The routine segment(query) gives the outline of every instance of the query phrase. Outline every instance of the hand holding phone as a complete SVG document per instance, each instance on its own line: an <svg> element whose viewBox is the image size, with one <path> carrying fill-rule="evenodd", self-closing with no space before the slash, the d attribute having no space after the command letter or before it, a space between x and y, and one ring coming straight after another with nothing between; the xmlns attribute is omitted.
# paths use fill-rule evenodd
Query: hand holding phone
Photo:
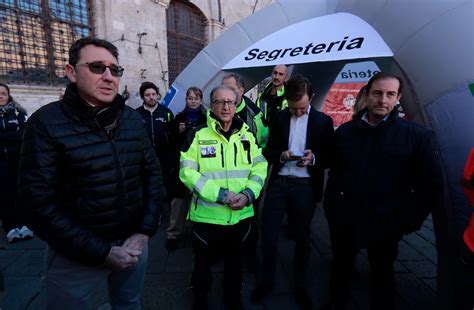
<svg viewBox="0 0 474 310"><path fill-rule="evenodd" d="M287 150L285 151L283 151L280 156L280 160L281 162L288 161L293 161L300 160L304 159L304 153L302 152Z"/></svg>
<svg viewBox="0 0 474 310"><path fill-rule="evenodd" d="M296 166L303 167L310 165L314 160L314 155L310 149L304 151L303 157L300 158Z"/></svg>
<svg viewBox="0 0 474 310"><path fill-rule="evenodd" d="M293 160L301 160L303 158L304 154L302 152L294 151L290 151L290 158Z"/></svg>

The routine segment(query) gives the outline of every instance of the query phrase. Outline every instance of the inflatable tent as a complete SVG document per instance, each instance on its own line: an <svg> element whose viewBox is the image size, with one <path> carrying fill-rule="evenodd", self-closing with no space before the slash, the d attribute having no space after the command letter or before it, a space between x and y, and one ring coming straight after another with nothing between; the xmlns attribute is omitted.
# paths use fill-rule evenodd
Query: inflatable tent
<svg viewBox="0 0 474 310"><path fill-rule="evenodd" d="M389 71L401 76L407 86L402 95L402 107L411 119L433 129L436 135L443 159L446 188L444 207L433 214L438 247L438 290L443 309L459 308L473 302L470 295L474 287L474 273L461 264L459 258L461 234L472 211L459 185L465 161L474 140L474 0L281 0L237 23L201 51L178 77L163 101L175 111L183 109L185 90L190 86L197 86L203 89L206 101L212 88L220 83L227 70L241 73L248 83L247 88L252 87L269 75L273 66L277 64L293 65L292 72L301 73L311 80L317 91L311 104L320 109L326 96L342 69L349 64L372 62L382 71Z"/></svg>

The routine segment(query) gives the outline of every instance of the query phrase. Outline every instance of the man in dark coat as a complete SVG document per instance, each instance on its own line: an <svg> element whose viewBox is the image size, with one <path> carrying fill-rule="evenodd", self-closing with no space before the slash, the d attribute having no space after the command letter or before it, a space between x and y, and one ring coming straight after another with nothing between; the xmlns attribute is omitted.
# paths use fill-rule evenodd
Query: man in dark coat
<svg viewBox="0 0 474 310"><path fill-rule="evenodd" d="M366 248L371 269L372 285L372 294L371 309L393 309L395 284L393 265L398 253L398 244L404 234L408 234L419 229L425 219L437 202L442 189L438 153L432 133L421 126L398 117L396 106L401 96L402 82L399 77L385 73L378 73L369 80L365 92L366 107L351 121L339 127L336 133L335 146L324 203L326 213L330 229L333 257L331 284L331 304L337 309L344 309L350 290L352 268L359 248Z"/></svg>
<svg viewBox="0 0 474 310"><path fill-rule="evenodd" d="M159 103L161 96L158 88L154 83L148 82L143 82L140 87L139 92L143 102L142 106L136 109L143 118L144 124L153 147L159 159L162 170L163 182L167 191L168 198L171 198L172 187L171 170L175 161L173 157L175 155L174 148L174 144L171 140L173 114L171 110L165 106Z"/></svg>
<svg viewBox="0 0 474 310"><path fill-rule="evenodd" d="M322 198L324 179L324 171L328 167L329 159L334 133L332 119L326 115L311 107L310 103L313 96L312 86L308 80L300 75L293 77L288 81L285 94L288 101L289 107L276 115L270 128L269 140L264 155L273 166L264 203L262 218L262 250L263 254L262 273L262 280L260 284L251 296L253 302L259 302L273 289L275 280L276 259L279 231L285 214L290 212L294 215L293 227L295 234L295 246L293 270L294 276L295 298L301 309L312 309L312 302L307 291L311 249L310 240L311 221L317 204Z"/></svg>
<svg viewBox="0 0 474 310"><path fill-rule="evenodd" d="M108 281L110 303L113 309L139 309L147 262L148 240L157 231L161 186L161 177L159 164L143 125L141 117L137 112L126 106L122 97L118 93L119 79L124 70L118 64L118 49L109 42L94 38L84 38L74 42L69 51L69 62L64 69L70 81L62 100L48 104L33 114L25 130L20 162L19 195L22 206L29 215L29 221L36 234L48 243L46 271L46 309L90 309L94 307L96 289L103 282Z"/></svg>
<svg viewBox="0 0 474 310"><path fill-rule="evenodd" d="M285 94L286 81L289 79L288 68L286 65L276 65L272 71L271 78L271 82L266 85L264 89L259 95L257 99L256 104L263 114L263 118L267 126L270 126L273 120L277 113L285 109L288 105L288 103Z"/></svg>

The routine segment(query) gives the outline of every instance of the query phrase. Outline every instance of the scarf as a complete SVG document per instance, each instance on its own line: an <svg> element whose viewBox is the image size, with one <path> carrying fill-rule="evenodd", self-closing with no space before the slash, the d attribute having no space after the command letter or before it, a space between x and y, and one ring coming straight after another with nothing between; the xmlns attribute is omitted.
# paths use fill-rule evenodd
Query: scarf
<svg viewBox="0 0 474 310"><path fill-rule="evenodd" d="M97 119L99 123L105 130L109 136L112 136L113 131L117 126L117 122L120 110L120 104L114 101L111 105L104 107L97 107L93 109L96 115Z"/></svg>
<svg viewBox="0 0 474 310"><path fill-rule="evenodd" d="M5 105L0 106L0 113L4 114L9 113L15 110L15 106L13 102L10 102Z"/></svg>
<svg viewBox="0 0 474 310"><path fill-rule="evenodd" d="M186 113L186 119L188 122L192 122L194 125L199 119L199 117L201 112L201 108L200 106L194 109L190 108L187 105L185 109Z"/></svg>

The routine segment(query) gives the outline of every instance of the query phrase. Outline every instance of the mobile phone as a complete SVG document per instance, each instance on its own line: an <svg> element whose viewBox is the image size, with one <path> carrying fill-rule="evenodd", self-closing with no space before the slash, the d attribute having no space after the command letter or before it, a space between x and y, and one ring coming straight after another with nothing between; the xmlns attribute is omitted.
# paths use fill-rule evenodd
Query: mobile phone
<svg viewBox="0 0 474 310"><path fill-rule="evenodd" d="M289 157L292 159L298 160L302 158L304 155L303 153L297 152L292 152L293 154Z"/></svg>

